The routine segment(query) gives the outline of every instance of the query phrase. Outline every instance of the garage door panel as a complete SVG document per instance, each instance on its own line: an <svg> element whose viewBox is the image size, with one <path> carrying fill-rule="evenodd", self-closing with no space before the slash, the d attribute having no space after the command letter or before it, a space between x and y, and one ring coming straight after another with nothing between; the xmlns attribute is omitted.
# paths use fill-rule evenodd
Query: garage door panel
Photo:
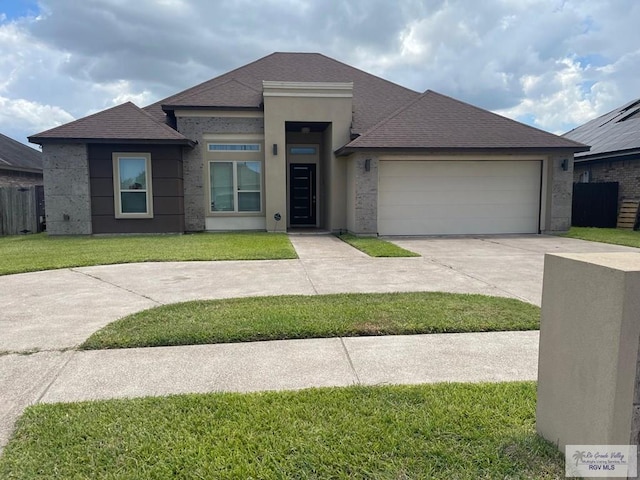
<svg viewBox="0 0 640 480"><path fill-rule="evenodd" d="M536 202L539 195L539 190L529 188L516 190L507 188L503 188L499 190L492 190L488 191L479 189L476 184L475 188L462 191L458 190L444 190L414 191L390 192L391 191L380 192L379 200L381 208L392 206L415 205L436 205L445 208L449 205L469 205L468 196L476 194L476 200L472 203L489 204L499 204L504 203L505 194L513 199L513 202L529 205L533 202Z"/></svg>
<svg viewBox="0 0 640 480"><path fill-rule="evenodd" d="M499 233L537 233L539 221L540 175L541 161L381 161L379 169L378 214L378 232L384 235L461 234Z"/></svg>
<svg viewBox="0 0 640 480"><path fill-rule="evenodd" d="M528 204L520 204L510 205L498 204L481 203L477 204L434 205L432 206L416 205L401 205L406 217L410 217L414 219L425 218L465 218L469 217L476 218L491 218L495 217L508 218L513 218L526 217L537 218L537 214L533 216ZM379 215L381 219L386 219L398 217L396 206L381 206L379 209Z"/></svg>

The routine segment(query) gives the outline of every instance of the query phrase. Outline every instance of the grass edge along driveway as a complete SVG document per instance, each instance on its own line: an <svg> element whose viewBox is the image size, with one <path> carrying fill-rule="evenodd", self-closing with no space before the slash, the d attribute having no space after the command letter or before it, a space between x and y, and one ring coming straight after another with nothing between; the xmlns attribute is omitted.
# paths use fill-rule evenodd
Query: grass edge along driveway
<svg viewBox="0 0 640 480"><path fill-rule="evenodd" d="M0 477L17 479L90 478L214 478L225 479L248 478L349 478L368 479L413 478L446 479L514 478L549 479L565 478L563 457L553 446L535 434L536 385L532 382L469 384L448 383L412 386L388 386L311 389L294 392L224 393L39 405L29 407L19 421L13 437L0 460Z"/></svg>
<svg viewBox="0 0 640 480"><path fill-rule="evenodd" d="M42 234L18 236L0 237L0 275L64 268L125 263L146 262L234 260L263 260L294 259L298 257L287 235L283 233L250 232L238 233L198 233L192 234L88 236L49 236Z"/></svg>
<svg viewBox="0 0 640 480"><path fill-rule="evenodd" d="M562 235L563 237L579 239L588 241L613 244L640 248L640 231L627 230L623 229L609 228L579 227L571 227L570 231Z"/></svg>
<svg viewBox="0 0 640 480"><path fill-rule="evenodd" d="M474 294L459 294L436 292L412 292L408 293L301 295L238 298L219 300L192 301L161 306L135 313L111 323L91 336L80 348L89 349L122 348L188 345L272 340L355 336L523 330L535 330L539 328L540 308L515 299Z"/></svg>

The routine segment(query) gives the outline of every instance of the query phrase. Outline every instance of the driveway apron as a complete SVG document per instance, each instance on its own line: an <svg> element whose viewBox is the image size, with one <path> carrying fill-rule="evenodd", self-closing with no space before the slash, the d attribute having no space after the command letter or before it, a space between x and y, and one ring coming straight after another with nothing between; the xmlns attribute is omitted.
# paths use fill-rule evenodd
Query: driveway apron
<svg viewBox="0 0 640 480"><path fill-rule="evenodd" d="M272 390L357 384L416 383L447 381L535 380L537 365L537 332L500 332L494 333L322 339L84 352L72 350L98 329L125 315L159 305L189 300L288 294L307 295L350 292L442 291L507 296L540 305L544 252L638 251L635 249L547 236L391 238L392 242L423 255L415 258L371 258L330 235L290 235L299 257L295 260L269 261L193 262L146 263L75 268L0 277L0 412L0 450L7 442L15 421L26 406L36 403L191 392Z"/></svg>

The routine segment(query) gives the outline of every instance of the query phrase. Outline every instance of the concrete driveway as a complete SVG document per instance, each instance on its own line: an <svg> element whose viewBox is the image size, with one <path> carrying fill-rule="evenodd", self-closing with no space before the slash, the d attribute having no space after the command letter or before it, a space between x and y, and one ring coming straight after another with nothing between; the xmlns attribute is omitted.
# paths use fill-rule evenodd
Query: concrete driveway
<svg viewBox="0 0 640 480"><path fill-rule="evenodd" d="M520 236L393 238L394 243L422 255L422 257L380 259L370 258L332 236L290 236L300 258L296 260L228 262L182 262L129 264L65 269L0 277L0 351L57 350L76 347L97 330L122 316L158 305L196 299L212 299L264 295L300 294L306 295L351 292L436 291L484 294L517 298L538 305L541 300L543 259L546 252L577 252L638 251L638 249L557 237L528 235Z"/></svg>
<svg viewBox="0 0 640 480"><path fill-rule="evenodd" d="M507 296L538 304L541 299L543 260L545 252L574 252L639 251L635 249L547 236L525 236L433 238L392 238L392 242L423 255L417 258L373 259L330 236L291 236L300 259L281 261L149 263L77 268L0 277L0 453L9 438L15 422L26 406L36 403L208 391L241 391L387 383L420 383L442 381L486 381L535 380L537 373L538 332L515 332L322 339L84 352L72 350L95 331L124 315L158 305L194 299L209 299L261 295L303 294L307 295L347 292L442 291Z"/></svg>

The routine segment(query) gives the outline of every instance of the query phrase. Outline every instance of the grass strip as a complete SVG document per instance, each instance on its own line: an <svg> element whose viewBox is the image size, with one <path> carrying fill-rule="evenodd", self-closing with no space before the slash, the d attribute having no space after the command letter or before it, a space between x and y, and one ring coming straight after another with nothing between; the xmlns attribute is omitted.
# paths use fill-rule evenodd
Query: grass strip
<svg viewBox="0 0 640 480"><path fill-rule="evenodd" d="M561 236L596 242L614 244L640 248L640 231L627 230L612 228L575 227L571 227L570 231Z"/></svg>
<svg viewBox="0 0 640 480"><path fill-rule="evenodd" d="M376 237L361 237L346 233L337 236L342 240L357 249L372 257L419 257L420 255L405 249L394 244Z"/></svg>
<svg viewBox="0 0 640 480"><path fill-rule="evenodd" d="M252 478L269 479L294 478L378 479L564 479L564 458L554 447L534 434L536 386L530 382L492 384L444 384L413 386L356 387L244 394L224 393L32 406L27 409L0 461L0 478L12 479L98 478L103 479L209 478L224 479Z"/></svg>
<svg viewBox="0 0 640 480"><path fill-rule="evenodd" d="M514 299L480 295L431 292L408 293L360 294L335 294L331 295L258 297L188 302L161 306L133 314L111 323L91 336L81 347L85 349L121 348L259 341L266 340L378 335L525 330L539 329L539 307Z"/></svg>
<svg viewBox="0 0 640 480"><path fill-rule="evenodd" d="M123 263L144 262L234 260L297 259L297 255L286 234L252 232L250 233L205 233L178 235L85 236L54 237L43 234L0 237L0 275L62 268Z"/></svg>

